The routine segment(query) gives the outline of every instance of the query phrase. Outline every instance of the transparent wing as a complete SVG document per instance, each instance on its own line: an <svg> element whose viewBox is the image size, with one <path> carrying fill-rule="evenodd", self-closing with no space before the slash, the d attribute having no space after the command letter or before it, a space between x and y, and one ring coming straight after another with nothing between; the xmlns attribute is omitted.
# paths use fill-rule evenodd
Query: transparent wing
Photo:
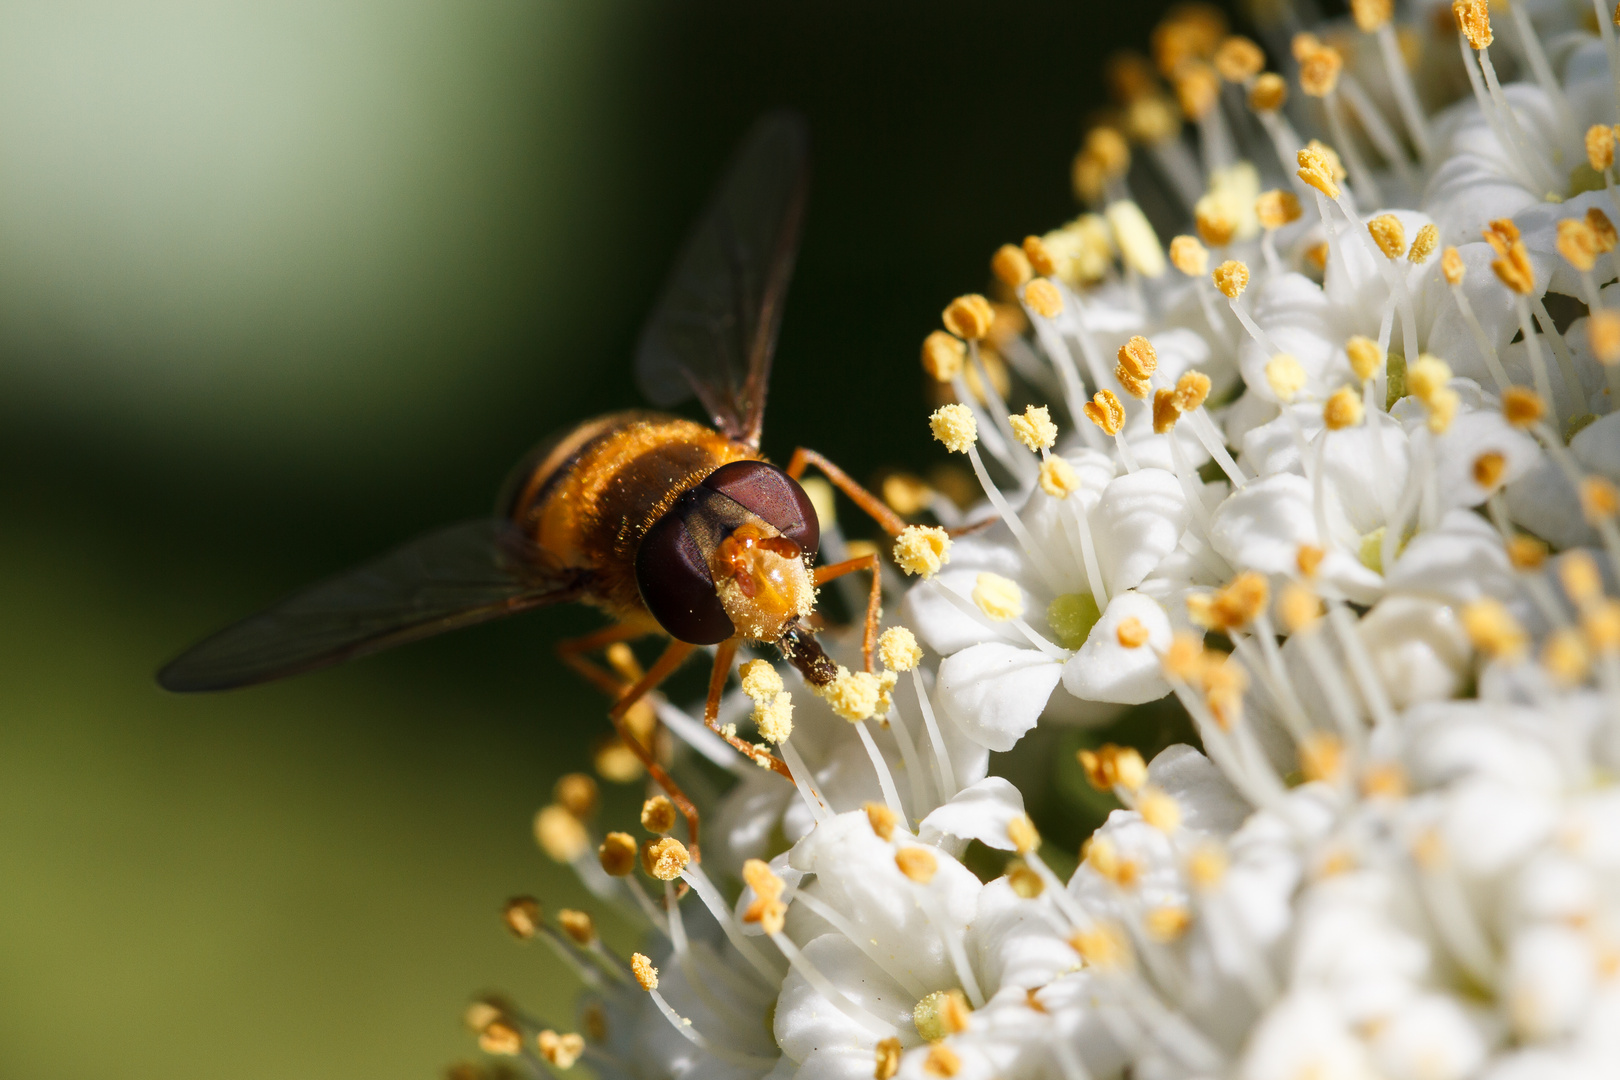
<svg viewBox="0 0 1620 1080"><path fill-rule="evenodd" d="M159 671L158 682L167 690L184 692L231 689L303 672L421 638L539 606L578 597L584 582L537 565L531 547L510 523L495 518L456 525L415 540L375 560L301 592L202 641Z"/></svg>
<svg viewBox="0 0 1620 1080"><path fill-rule="evenodd" d="M782 305L792 271L807 192L808 137L803 119L795 113L773 113L759 120L734 156L722 181L687 241L639 342L635 368L639 389L654 404L665 408L695 395L721 432L758 447L770 364L780 322Z"/></svg>

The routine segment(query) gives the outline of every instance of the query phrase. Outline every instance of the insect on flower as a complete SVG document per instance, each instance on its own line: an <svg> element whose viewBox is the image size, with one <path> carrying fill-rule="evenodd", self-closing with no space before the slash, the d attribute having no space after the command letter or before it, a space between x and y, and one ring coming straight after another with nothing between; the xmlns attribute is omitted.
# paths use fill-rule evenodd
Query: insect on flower
<svg viewBox="0 0 1620 1080"><path fill-rule="evenodd" d="M863 643L869 672L880 600L876 554L816 568L819 522L798 478L813 464L893 536L906 523L819 453L799 447L784 471L759 452L767 381L807 196L807 134L801 117L782 112L761 119L743 143L693 231L641 336L635 363L636 382L649 401L667 408L695 395L714 427L656 411L623 411L588 420L540 444L516 466L492 517L451 526L297 594L204 640L160 670L160 685L179 692L225 690L292 675L456 628L563 601L591 603L614 618L612 626L557 646L563 660L617 696L609 714L623 740L686 816L696 851L697 811L624 722L627 712L701 646L717 646L704 719L716 731L719 699L741 643L774 643L813 687L826 686L838 673L809 625L818 585L858 570L873 573ZM616 644L660 632L673 640L640 679L620 678L587 657ZM768 752L726 733L732 746L787 776L787 766Z"/></svg>

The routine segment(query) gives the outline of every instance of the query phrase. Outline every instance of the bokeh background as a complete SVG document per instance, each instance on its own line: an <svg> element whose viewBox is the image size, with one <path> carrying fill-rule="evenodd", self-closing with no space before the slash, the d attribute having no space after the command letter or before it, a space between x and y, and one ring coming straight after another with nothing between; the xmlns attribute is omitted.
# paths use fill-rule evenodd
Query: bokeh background
<svg viewBox="0 0 1620 1080"><path fill-rule="evenodd" d="M155 666L204 631L418 531L485 510L509 463L556 426L633 402L626 373L634 337L675 249L734 141L763 108L792 104L810 116L817 162L807 234L779 349L766 449L814 445L861 474L930 462L915 349L949 296L981 286L993 246L1073 215L1066 170L1110 48L1143 41L1162 4L883 2L429 0L3 0L0 4L0 1037L0 1075L41 1079L429 1077L473 1049L458 1017L470 994L497 987L558 1013L576 988L540 951L516 948L498 923L505 896L533 891L553 908L581 897L534 849L529 817L603 728L602 704L551 659L549 642L592 625L588 612L545 611L260 690L194 699L163 696L151 681Z"/></svg>

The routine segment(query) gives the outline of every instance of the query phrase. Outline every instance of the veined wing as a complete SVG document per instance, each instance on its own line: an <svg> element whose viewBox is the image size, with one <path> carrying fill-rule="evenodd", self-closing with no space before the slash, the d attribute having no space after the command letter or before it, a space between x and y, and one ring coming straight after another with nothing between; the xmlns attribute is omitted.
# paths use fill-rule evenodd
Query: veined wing
<svg viewBox="0 0 1620 1080"><path fill-rule="evenodd" d="M463 523L429 534L359 567L303 591L202 641L164 667L157 677L163 688L179 692L221 690L250 685L307 671L456 628L579 597L584 588L581 579L543 568L533 557L533 548L509 522L494 518Z"/></svg>
<svg viewBox="0 0 1620 1080"><path fill-rule="evenodd" d="M722 433L758 447L770 365L796 252L808 187L808 136L802 116L784 111L760 119L735 154L716 192L689 237L640 339L635 368L639 388L652 403L665 408L695 395Z"/></svg>

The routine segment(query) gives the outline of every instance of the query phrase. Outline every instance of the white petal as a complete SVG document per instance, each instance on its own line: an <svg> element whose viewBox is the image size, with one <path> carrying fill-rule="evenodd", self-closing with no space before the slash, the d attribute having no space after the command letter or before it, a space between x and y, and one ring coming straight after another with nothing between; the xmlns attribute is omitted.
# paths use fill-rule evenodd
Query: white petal
<svg viewBox="0 0 1620 1080"><path fill-rule="evenodd" d="M1008 828L1012 821L1025 815L1023 797L1015 786L1002 777L988 777L959 792L946 803L929 813L920 824L918 836L924 843L935 844L940 837L948 836L963 840L977 839L988 847L1013 851L1014 845L1008 838Z"/></svg>
<svg viewBox="0 0 1620 1080"><path fill-rule="evenodd" d="M970 647L946 658L940 665L935 699L973 739L992 751L1009 751L1027 731L1034 727L1062 674L1062 665L1040 652L991 641Z"/></svg>
<svg viewBox="0 0 1620 1080"><path fill-rule="evenodd" d="M1101 568L1111 595L1138 585L1177 544L1190 516L1180 484L1172 473L1158 469L1142 468L1135 473L1115 478L1104 490L1100 502L1089 518Z"/></svg>
<svg viewBox="0 0 1620 1080"><path fill-rule="evenodd" d="M1126 592L1114 596L1078 652L1063 666L1062 677L1065 690L1079 699L1134 705L1156 700L1169 692L1158 657L1170 644L1172 631L1167 614L1157 602L1137 592ZM1134 619L1147 630L1147 642L1128 648L1119 641L1119 625L1128 618Z"/></svg>

